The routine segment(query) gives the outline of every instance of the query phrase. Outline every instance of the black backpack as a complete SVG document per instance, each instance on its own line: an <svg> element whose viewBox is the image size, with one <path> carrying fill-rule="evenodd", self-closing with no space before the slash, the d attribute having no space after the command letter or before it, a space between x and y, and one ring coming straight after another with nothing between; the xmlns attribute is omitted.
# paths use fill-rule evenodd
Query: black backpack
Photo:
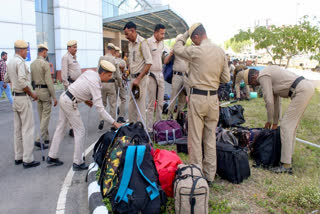
<svg viewBox="0 0 320 214"><path fill-rule="evenodd" d="M219 121L218 125L224 128L227 128L241 125L241 124L245 123L244 115L243 114L244 110L242 106L240 105L232 105L234 106L223 107L222 106L220 110Z"/></svg>
<svg viewBox="0 0 320 214"><path fill-rule="evenodd" d="M148 143L149 141L148 135L147 134L142 123L142 122L138 121L140 122L132 123L128 124L121 127L117 132L115 136L116 137L120 137L125 136L133 138L133 137L137 137L141 139L142 141L143 142Z"/></svg>
<svg viewBox="0 0 320 214"><path fill-rule="evenodd" d="M251 155L255 161L257 167L261 166L265 168L280 166L281 150L281 149L280 127L277 127L279 128L275 130L263 129L255 141L252 145L252 148Z"/></svg>
<svg viewBox="0 0 320 214"><path fill-rule="evenodd" d="M108 149L110 144L111 144L115 135L115 131L111 130L102 135L97 142L94 147L93 151L93 155L92 155L95 162L98 164L99 168L101 168L102 164Z"/></svg>
<svg viewBox="0 0 320 214"><path fill-rule="evenodd" d="M151 153L151 149L149 145L129 145L124 148L124 153L121 158L118 170L119 181L114 189L108 197L112 204L112 213L130 213L155 214L160 213L161 207L166 205L166 197L164 191L161 189L156 168Z"/></svg>

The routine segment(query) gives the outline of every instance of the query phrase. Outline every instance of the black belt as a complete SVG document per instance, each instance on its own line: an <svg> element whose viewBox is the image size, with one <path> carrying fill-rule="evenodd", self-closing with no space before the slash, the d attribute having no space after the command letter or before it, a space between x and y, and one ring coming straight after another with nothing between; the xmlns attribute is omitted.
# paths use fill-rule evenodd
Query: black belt
<svg viewBox="0 0 320 214"><path fill-rule="evenodd" d="M135 74L131 74L132 79L133 78L137 78L140 74L141 73L137 73Z"/></svg>
<svg viewBox="0 0 320 214"><path fill-rule="evenodd" d="M68 77L68 81L69 83L73 83L75 81L70 78L72 77Z"/></svg>
<svg viewBox="0 0 320 214"><path fill-rule="evenodd" d="M115 79L111 79L107 82L110 83L114 83L115 81Z"/></svg>
<svg viewBox="0 0 320 214"><path fill-rule="evenodd" d="M25 96L28 95L24 92L19 93L15 92L12 92L12 95L15 96Z"/></svg>
<svg viewBox="0 0 320 214"><path fill-rule="evenodd" d="M72 93L67 90L65 93L73 102L75 99L75 98L72 94ZM77 101L76 100L76 102L77 102Z"/></svg>
<svg viewBox="0 0 320 214"><path fill-rule="evenodd" d="M306 78L302 77L304 76L301 76L299 77L294 81L289 90L289 92L288 96L291 97L296 87L300 82L301 81Z"/></svg>
<svg viewBox="0 0 320 214"><path fill-rule="evenodd" d="M35 85L35 88L48 88L48 86L46 85Z"/></svg>
<svg viewBox="0 0 320 214"><path fill-rule="evenodd" d="M176 75L182 76L185 75L181 72L178 72L174 71L173 74Z"/></svg>
<svg viewBox="0 0 320 214"><path fill-rule="evenodd" d="M215 95L217 94L217 90L202 90L194 88L191 88L190 90L190 94L194 94L203 95L207 96L209 92L210 96Z"/></svg>

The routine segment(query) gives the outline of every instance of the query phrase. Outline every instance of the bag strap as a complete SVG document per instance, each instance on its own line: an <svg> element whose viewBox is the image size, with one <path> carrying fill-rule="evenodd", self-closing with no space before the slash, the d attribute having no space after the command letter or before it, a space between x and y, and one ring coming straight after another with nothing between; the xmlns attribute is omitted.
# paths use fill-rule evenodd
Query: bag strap
<svg viewBox="0 0 320 214"><path fill-rule="evenodd" d="M194 214L194 208L196 203L196 199L194 198L193 197L194 191L197 183L201 177L199 177L194 180L193 181L193 182L190 195L189 202L191 206L191 214Z"/></svg>
<svg viewBox="0 0 320 214"><path fill-rule="evenodd" d="M155 199L155 198L159 196L159 190L155 182L151 182L144 174L140 167L143 161L146 148L146 146L144 145L135 146L137 147L137 152L136 161L138 169L143 178L151 185L146 188L147 193L148 193L151 200L151 201Z"/></svg>
<svg viewBox="0 0 320 214"><path fill-rule="evenodd" d="M115 198L115 202L118 203L122 200L128 203L128 195L132 195L133 191L133 190L128 188L129 183L131 178L133 167L135 154L136 152L136 146L128 146L126 152L124 167L124 169L121 181L119 187L118 191Z"/></svg>
<svg viewBox="0 0 320 214"><path fill-rule="evenodd" d="M172 129L173 137L173 143L177 143L176 142L175 129Z"/></svg>

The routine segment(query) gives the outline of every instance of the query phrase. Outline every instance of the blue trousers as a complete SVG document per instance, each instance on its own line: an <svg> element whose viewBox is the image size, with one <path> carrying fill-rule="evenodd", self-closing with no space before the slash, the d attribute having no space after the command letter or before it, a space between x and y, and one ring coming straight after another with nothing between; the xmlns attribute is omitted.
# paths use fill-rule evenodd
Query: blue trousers
<svg viewBox="0 0 320 214"><path fill-rule="evenodd" d="M0 81L0 98L2 95L3 91L4 91L10 103L13 104L13 100L12 98L10 85L7 83L6 86L8 87L4 88L3 84L4 86L4 81Z"/></svg>

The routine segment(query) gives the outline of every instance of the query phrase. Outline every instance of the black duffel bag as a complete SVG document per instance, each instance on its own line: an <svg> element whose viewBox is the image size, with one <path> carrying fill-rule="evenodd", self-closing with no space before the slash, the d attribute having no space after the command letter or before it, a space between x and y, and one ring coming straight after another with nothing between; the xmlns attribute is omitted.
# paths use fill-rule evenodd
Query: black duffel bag
<svg viewBox="0 0 320 214"><path fill-rule="evenodd" d="M281 151L280 127L277 128L279 129L273 130L265 129L261 131L261 132L255 141L252 145L252 148L251 155L254 160L256 164L255 166L259 167L261 166L265 168L275 167L280 165Z"/></svg>
<svg viewBox="0 0 320 214"><path fill-rule="evenodd" d="M102 135L96 143L93 150L93 155L92 155L95 162L98 164L99 168L101 167L107 151L109 147L109 146L112 142L115 135L115 131L111 130Z"/></svg>
<svg viewBox="0 0 320 214"><path fill-rule="evenodd" d="M219 121L218 125L224 128L226 128L238 126L244 123L245 123L244 115L243 114L244 110L242 106L240 105L232 105L234 106L223 107L222 106L220 110Z"/></svg>

